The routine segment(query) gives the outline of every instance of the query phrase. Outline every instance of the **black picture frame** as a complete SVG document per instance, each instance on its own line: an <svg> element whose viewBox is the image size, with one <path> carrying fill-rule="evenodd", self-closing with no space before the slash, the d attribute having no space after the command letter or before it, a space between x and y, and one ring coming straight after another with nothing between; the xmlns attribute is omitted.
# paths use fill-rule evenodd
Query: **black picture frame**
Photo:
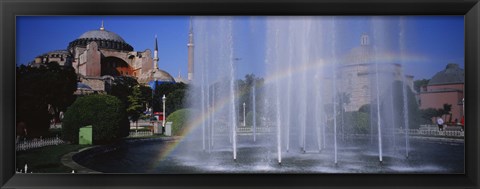
<svg viewBox="0 0 480 189"><path fill-rule="evenodd" d="M26 0L0 0L0 61L0 105L0 184L1 188L167 188L327 188L479 188L479 151L478 109L480 105L478 91L479 82L480 26L480 4L478 0L227 0L139 0L105 0L101 1L85 0L40 0L36 1ZM465 103L467 124L472 126L466 128L465 139L465 174L254 174L210 174L200 175L188 174L184 175L122 174L15 174L15 24L15 17L22 15L465 15Z"/></svg>

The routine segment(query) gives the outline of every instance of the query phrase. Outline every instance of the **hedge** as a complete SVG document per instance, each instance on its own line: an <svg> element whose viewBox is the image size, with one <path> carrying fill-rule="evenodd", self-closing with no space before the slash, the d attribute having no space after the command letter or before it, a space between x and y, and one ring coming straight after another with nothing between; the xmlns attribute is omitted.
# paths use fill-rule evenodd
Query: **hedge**
<svg viewBox="0 0 480 189"><path fill-rule="evenodd" d="M67 110L64 117L62 127L62 138L75 144L78 144L78 136L79 128L89 125L92 125L93 129L93 144L100 144L109 143L129 135L129 123L125 107L121 101L116 97L108 95L100 95L96 94L94 95L90 95L78 98Z"/></svg>
<svg viewBox="0 0 480 189"><path fill-rule="evenodd" d="M189 120L191 115L192 115L193 111L192 109L181 109L172 113L167 117L166 122L172 122L172 135L177 136L178 136L184 133L186 128L188 127Z"/></svg>

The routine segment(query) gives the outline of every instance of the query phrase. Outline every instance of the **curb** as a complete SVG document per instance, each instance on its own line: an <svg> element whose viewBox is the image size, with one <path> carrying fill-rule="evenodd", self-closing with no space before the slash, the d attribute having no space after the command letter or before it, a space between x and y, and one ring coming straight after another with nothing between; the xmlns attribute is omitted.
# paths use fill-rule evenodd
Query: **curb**
<svg viewBox="0 0 480 189"><path fill-rule="evenodd" d="M83 148L77 151L68 153L61 158L61 162L63 165L68 167L75 171L75 173L85 173L92 174L103 173L101 172L95 171L80 165L81 164L76 163L72 158L74 155L85 150L86 150L97 147L99 146L93 146L91 147Z"/></svg>
<svg viewBox="0 0 480 189"><path fill-rule="evenodd" d="M70 168L76 172L74 173L79 173L96 174L101 173L103 172L96 171L85 167L77 163L73 160L73 156L83 151L99 147L102 147L97 145L98 146L93 146L80 149L77 151L72 152L68 153L61 157L61 163L65 166ZM173 141L182 139L182 137L174 136L173 137L157 138L133 138L125 141L127 142L131 142L150 141L154 140L165 141Z"/></svg>

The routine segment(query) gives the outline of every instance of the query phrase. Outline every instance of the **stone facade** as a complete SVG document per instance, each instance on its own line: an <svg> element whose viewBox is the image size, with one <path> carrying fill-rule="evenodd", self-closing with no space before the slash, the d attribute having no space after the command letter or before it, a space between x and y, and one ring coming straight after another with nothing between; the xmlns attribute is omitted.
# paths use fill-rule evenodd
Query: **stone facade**
<svg viewBox="0 0 480 189"><path fill-rule="evenodd" d="M71 53L65 50L58 50L54 51L51 51L36 57L31 66L40 66L43 62L43 64L49 62L57 62L59 65L64 66L72 66L72 63L73 59Z"/></svg>
<svg viewBox="0 0 480 189"><path fill-rule="evenodd" d="M350 95L350 103L345 105L345 111L358 111L360 107L369 103L375 100L376 96L372 96L372 94L376 94L376 77L379 77L379 97L388 90L393 81L405 81L408 87L413 91L413 76L409 75L402 75L402 68L401 64L390 62L383 62L383 61L376 63L378 55L375 55L373 49L368 40L368 36L362 34L360 47L354 48L341 59L341 64L336 75L338 83L339 93L344 93Z"/></svg>
<svg viewBox="0 0 480 189"><path fill-rule="evenodd" d="M105 30L102 22L102 27L97 30L87 31L78 38L69 43L66 50L53 51L36 57L31 66L39 66L43 63L54 61L63 66L72 66L75 70L78 76L80 82L88 86L93 91L103 92L108 89L106 77L112 79L108 76L130 76L136 78L140 84L147 85L154 80L155 74L170 79L174 82L174 79L166 72L153 66L158 63L158 57L152 59L152 51L148 49L144 51L134 51L133 47L126 42L123 38L113 32Z"/></svg>
<svg viewBox="0 0 480 189"><path fill-rule="evenodd" d="M90 78L90 80L96 77L100 82L102 76L131 76L137 78L139 78L148 73L152 70L153 60L151 56L151 51L147 49L143 52L133 51L133 47L124 41L120 36L101 27L100 30L94 30L86 32L77 39L69 43L68 50L73 56L73 66L79 75ZM96 85L91 87L95 90L105 90L105 87L100 87ZM141 84L147 84L145 82Z"/></svg>

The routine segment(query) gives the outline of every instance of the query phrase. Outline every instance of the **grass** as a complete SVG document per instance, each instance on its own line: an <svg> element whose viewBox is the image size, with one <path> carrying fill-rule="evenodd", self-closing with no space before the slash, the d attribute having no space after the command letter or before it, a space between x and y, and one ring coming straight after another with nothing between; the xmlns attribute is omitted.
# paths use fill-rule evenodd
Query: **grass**
<svg viewBox="0 0 480 189"><path fill-rule="evenodd" d="M16 157L17 158L16 165L17 169L23 169L26 163L28 167L28 172L39 173L70 173L72 169L63 165L61 162L61 157L66 154L89 146L90 145L78 145L62 144L64 145L53 146L49 146L30 150L19 152L17 152Z"/></svg>

